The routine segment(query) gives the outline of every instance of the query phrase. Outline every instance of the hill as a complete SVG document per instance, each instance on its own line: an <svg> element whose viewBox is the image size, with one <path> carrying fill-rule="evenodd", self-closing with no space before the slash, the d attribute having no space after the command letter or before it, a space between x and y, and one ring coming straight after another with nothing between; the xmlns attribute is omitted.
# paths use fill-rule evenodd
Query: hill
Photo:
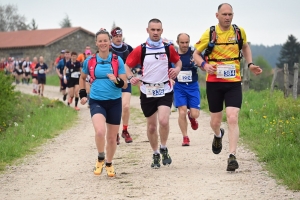
<svg viewBox="0 0 300 200"><path fill-rule="evenodd" d="M264 59L268 61L268 62L273 68L276 67L276 63L278 62L278 59L282 45L277 45L269 46L259 45L251 44L250 47L252 51L252 56L254 61L256 57L260 56L264 57Z"/></svg>

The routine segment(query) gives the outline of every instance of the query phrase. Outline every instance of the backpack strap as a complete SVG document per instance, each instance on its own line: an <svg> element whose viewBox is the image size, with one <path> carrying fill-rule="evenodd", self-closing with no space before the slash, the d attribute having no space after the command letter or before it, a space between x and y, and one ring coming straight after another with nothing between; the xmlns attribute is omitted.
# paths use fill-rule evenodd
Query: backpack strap
<svg viewBox="0 0 300 200"><path fill-rule="evenodd" d="M142 69L143 67L144 60L146 53L146 43L142 43L141 46L142 49L141 54L141 64L140 62Z"/></svg>
<svg viewBox="0 0 300 200"><path fill-rule="evenodd" d="M238 44L239 49L241 52L243 45L243 37L242 39L240 28L235 24L231 25L233 26L235 33L236 40Z"/></svg>
<svg viewBox="0 0 300 200"><path fill-rule="evenodd" d="M95 70L97 63L96 56L94 53L88 62L88 69L90 77L90 84L94 83L93 82L96 78L95 74Z"/></svg>
<svg viewBox="0 0 300 200"><path fill-rule="evenodd" d="M118 71L119 67L118 56L116 54L112 54L111 63L113 71L114 76L117 77L118 77Z"/></svg>
<svg viewBox="0 0 300 200"><path fill-rule="evenodd" d="M211 26L210 28L209 35L209 42L207 47L204 53L204 57L207 61L208 60L208 56L211 54L216 42L217 38L216 29L215 31L215 26Z"/></svg>
<svg viewBox="0 0 300 200"><path fill-rule="evenodd" d="M168 64L169 68L171 68L170 57L170 50L169 48L170 44L168 43L163 42L165 50L165 52L161 52L149 53L146 54L146 43L141 44L142 51L141 54L141 65L142 69L143 67L144 60L146 55L151 55L166 54L168 59Z"/></svg>

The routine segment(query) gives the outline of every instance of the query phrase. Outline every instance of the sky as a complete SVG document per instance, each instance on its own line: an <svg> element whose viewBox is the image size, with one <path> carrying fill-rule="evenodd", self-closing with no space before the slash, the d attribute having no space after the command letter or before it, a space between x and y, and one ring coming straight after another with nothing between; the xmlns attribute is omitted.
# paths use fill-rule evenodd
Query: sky
<svg viewBox="0 0 300 200"><path fill-rule="evenodd" d="M39 29L49 29L60 28L59 23L68 15L71 21L73 27L81 27L95 33L102 27L110 30L114 22L123 29L123 35L125 38L125 42L135 47L146 41L148 35L146 31L149 19L156 18L161 19L163 26L163 37L176 41L177 34L184 32L189 34L191 39L191 45L194 45L199 39L204 31L218 22L215 16L218 5L225 2L218 0L145 0L51 0L46 1L36 0L0 0L0 5L12 4L18 6L18 13L25 16L28 24L34 18ZM287 41L288 35L293 34L299 41L300 33L300 27L297 22L300 18L300 0L295 0L232 0L226 2L232 4L234 15L232 23L244 28L247 35L247 41L253 44L262 44L267 46L271 46L275 44L282 44Z"/></svg>

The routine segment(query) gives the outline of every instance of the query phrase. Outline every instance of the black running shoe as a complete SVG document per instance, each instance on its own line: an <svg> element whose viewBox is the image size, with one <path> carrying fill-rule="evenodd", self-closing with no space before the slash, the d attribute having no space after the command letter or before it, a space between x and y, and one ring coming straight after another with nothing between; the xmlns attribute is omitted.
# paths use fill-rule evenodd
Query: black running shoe
<svg viewBox="0 0 300 200"><path fill-rule="evenodd" d="M153 154L153 161L151 165L151 168L155 169L159 169L160 167L160 162L161 158L160 160L160 154Z"/></svg>
<svg viewBox="0 0 300 200"><path fill-rule="evenodd" d="M227 171L234 171L239 168L238 161L237 163L235 155L231 154L230 153L228 160Z"/></svg>
<svg viewBox="0 0 300 200"><path fill-rule="evenodd" d="M168 149L166 148L164 149L160 148L160 152L162 156L162 161L163 165L170 165L172 162L172 160L168 153Z"/></svg>
<svg viewBox="0 0 300 200"><path fill-rule="evenodd" d="M223 128L220 128L221 134L221 138L219 138L214 135L214 138L212 144L212 150L214 154L219 154L221 152L222 148L222 139L224 135L225 132Z"/></svg>
<svg viewBox="0 0 300 200"><path fill-rule="evenodd" d="M67 100L66 99L67 95L68 94L63 95L63 101Z"/></svg>

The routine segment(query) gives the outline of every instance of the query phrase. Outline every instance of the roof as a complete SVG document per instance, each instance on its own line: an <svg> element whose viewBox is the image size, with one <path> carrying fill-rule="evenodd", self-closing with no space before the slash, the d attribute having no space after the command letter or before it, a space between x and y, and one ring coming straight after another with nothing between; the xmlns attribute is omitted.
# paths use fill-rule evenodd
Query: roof
<svg viewBox="0 0 300 200"><path fill-rule="evenodd" d="M40 46L47 46L64 38L77 31L81 30L93 36L95 36L95 34L80 27L71 27L69 28L52 29L36 30L24 30L20 31L4 32L0 32L0 49L15 48L33 47Z"/></svg>

